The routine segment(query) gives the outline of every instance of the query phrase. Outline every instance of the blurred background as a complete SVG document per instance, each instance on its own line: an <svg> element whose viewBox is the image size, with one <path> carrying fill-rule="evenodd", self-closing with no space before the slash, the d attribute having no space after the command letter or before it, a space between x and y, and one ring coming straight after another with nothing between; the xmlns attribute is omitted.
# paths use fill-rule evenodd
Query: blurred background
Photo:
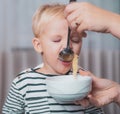
<svg viewBox="0 0 120 114"><path fill-rule="evenodd" d="M31 27L32 21L32 17L35 11L40 5L48 3L61 3L68 4L70 0L1 0L0 7L0 61L0 112L8 92L10 86L12 81L16 76L18 73L25 69L29 67L34 67L41 63L42 62L41 57L41 56L34 51L31 41L33 37L33 35ZM99 77L102 77L110 79L120 83L120 41L109 34L105 34L90 32L88 32L88 36L83 41L83 45L79 60L79 64L84 68L89 70ZM120 14L120 0L76 0L79 2L83 1L87 1L96 5L100 7ZM120 114L120 109L116 104L112 103L104 107L106 114Z"/></svg>

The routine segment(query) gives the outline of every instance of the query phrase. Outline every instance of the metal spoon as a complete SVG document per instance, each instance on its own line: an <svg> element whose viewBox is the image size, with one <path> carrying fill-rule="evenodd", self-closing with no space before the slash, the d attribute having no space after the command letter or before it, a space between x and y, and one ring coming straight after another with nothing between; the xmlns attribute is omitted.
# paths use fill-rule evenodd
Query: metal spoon
<svg viewBox="0 0 120 114"><path fill-rule="evenodd" d="M69 48L70 35L70 31L71 33L70 28L68 28L68 34L67 47L62 50L59 54L59 59L63 61L68 62L72 61L74 57L74 53L70 47ZM77 0L69 0L69 2L75 2Z"/></svg>
<svg viewBox="0 0 120 114"><path fill-rule="evenodd" d="M62 50L59 54L59 59L63 61L68 62L72 61L74 57L74 53L70 47L69 45L70 39L70 33L71 31L69 27L68 29L68 36L67 43L67 47Z"/></svg>

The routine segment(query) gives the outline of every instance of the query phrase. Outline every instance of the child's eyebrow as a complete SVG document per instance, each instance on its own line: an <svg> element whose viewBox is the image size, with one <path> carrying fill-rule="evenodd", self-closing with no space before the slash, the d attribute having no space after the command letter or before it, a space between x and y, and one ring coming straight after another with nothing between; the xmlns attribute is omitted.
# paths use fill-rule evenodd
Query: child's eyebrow
<svg viewBox="0 0 120 114"><path fill-rule="evenodd" d="M53 34L52 40L53 38L53 40L57 39L61 39L62 37L62 35L58 34Z"/></svg>
<svg viewBox="0 0 120 114"><path fill-rule="evenodd" d="M62 37L67 34L64 32L60 32L62 33L53 33L53 36L58 37Z"/></svg>

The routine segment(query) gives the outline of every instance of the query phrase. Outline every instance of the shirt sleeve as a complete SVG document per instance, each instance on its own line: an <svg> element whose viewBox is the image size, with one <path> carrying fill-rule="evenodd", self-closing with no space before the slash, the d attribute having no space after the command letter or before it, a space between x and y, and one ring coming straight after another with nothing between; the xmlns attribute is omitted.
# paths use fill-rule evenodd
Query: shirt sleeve
<svg viewBox="0 0 120 114"><path fill-rule="evenodd" d="M90 105L92 106L90 106L86 108L84 113L87 114L105 114L102 108L100 108Z"/></svg>
<svg viewBox="0 0 120 114"><path fill-rule="evenodd" d="M10 88L7 98L2 110L2 114L23 114L24 112L24 108L25 104L24 106L24 100L22 95L17 88L16 83L13 82Z"/></svg>

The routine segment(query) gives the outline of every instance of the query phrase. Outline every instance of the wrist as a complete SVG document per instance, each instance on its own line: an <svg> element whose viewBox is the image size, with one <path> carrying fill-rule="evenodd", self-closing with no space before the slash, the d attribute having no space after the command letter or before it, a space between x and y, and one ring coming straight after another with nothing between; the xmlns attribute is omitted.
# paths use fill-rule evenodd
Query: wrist
<svg viewBox="0 0 120 114"><path fill-rule="evenodd" d="M107 29L108 33L112 34L114 36L119 38L120 36L120 31L119 33L120 27L120 16L117 14L111 12L110 15L112 15L108 18L110 18L110 22L108 24Z"/></svg>

